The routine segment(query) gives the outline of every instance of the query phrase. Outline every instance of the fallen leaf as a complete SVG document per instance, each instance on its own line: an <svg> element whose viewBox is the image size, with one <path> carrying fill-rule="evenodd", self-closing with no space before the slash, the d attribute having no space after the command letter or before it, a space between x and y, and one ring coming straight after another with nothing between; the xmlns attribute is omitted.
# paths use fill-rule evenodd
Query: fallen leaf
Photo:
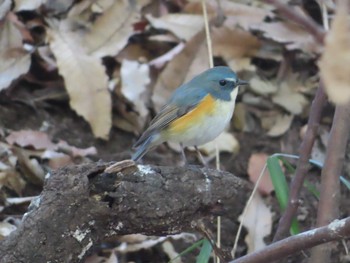
<svg viewBox="0 0 350 263"><path fill-rule="evenodd" d="M21 176L18 172L13 169L2 172L0 172L0 188L3 186L5 186L10 189L14 191L17 195L22 195L22 192L25 187L27 183L26 182Z"/></svg>
<svg viewBox="0 0 350 263"><path fill-rule="evenodd" d="M8 12L11 10L12 2L11 0L3 0L0 5L0 21L4 19Z"/></svg>
<svg viewBox="0 0 350 263"><path fill-rule="evenodd" d="M140 19L140 15L138 9L141 5L139 0L137 1L115 1L96 21L87 32L84 37L84 41L82 43L87 49L87 53L90 53L99 58L108 55L116 55L127 43L130 36L134 34L133 25L136 22Z"/></svg>
<svg viewBox="0 0 350 263"><path fill-rule="evenodd" d="M43 169L36 158L31 158L31 156L24 149L17 147L13 149L14 153L18 158L18 164L22 172L22 173L30 183L32 183L36 185L42 185L43 182L45 177L45 173Z"/></svg>
<svg viewBox="0 0 350 263"><path fill-rule="evenodd" d="M230 1L221 1L220 3L222 11L224 12L225 18L224 25L232 29L239 27L247 31L249 30L251 26L263 22L266 17L272 18L276 16L274 14L267 5L259 7L245 4L237 3ZM184 11L188 13L202 15L202 5L201 0L197 1L192 1L184 7ZM209 18L214 17L217 13L217 1L213 0L206 1Z"/></svg>
<svg viewBox="0 0 350 263"><path fill-rule="evenodd" d="M257 181L266 164L267 158L270 157L266 154L264 153L255 153L250 156L248 163L248 171L247 171L250 181L254 183L254 185ZM274 189L269 173L267 169L265 169L263 176L258 187L259 192L264 195L269 195Z"/></svg>
<svg viewBox="0 0 350 263"><path fill-rule="evenodd" d="M121 72L121 91L124 96L131 102L135 105L135 109L139 114L139 119L141 127L143 126L145 122L149 112L146 106L147 98L147 86L150 82L150 72L148 64L142 64L136 61L123 60L120 72Z"/></svg>
<svg viewBox="0 0 350 263"><path fill-rule="evenodd" d="M297 115L301 113L306 105L308 104L308 100L306 99L304 95L300 94L295 88L295 87L298 83L292 80L285 80L285 81L281 83L278 92L272 97L272 101L277 104L279 105L291 113L295 115Z"/></svg>
<svg viewBox="0 0 350 263"><path fill-rule="evenodd" d="M152 101L153 100L155 107L157 111L165 104L170 97L173 91L182 84L191 79L195 76L209 68L209 62L207 53L207 49L205 43L205 37L204 30L195 35L192 39L186 43L186 47L177 55L169 62L158 78L154 88Z"/></svg>
<svg viewBox="0 0 350 263"><path fill-rule="evenodd" d="M181 52L185 46L186 45L182 42L179 43L179 44L172 49L166 53L159 57L154 59L148 63L149 65L159 69L159 68L163 67L165 63L173 59L174 57L175 56Z"/></svg>
<svg viewBox="0 0 350 263"><path fill-rule="evenodd" d="M55 170L69 165L74 164L74 163L71 157L67 155L64 154L64 155L60 157L54 158L49 159L48 164L49 167L53 170Z"/></svg>
<svg viewBox="0 0 350 263"><path fill-rule="evenodd" d="M333 21L332 26L325 39L325 49L319 62L319 65L322 79L324 80L326 92L332 102L336 104L345 104L350 102L350 71L348 66L350 63L350 26L348 18L349 4L345 1L340 1L337 7L336 15Z"/></svg>
<svg viewBox="0 0 350 263"><path fill-rule="evenodd" d="M244 70L255 71L255 66L251 65L251 60L253 56L257 53L261 45L260 41L254 36L250 33L244 31L240 29L231 29L226 26L223 26L218 28L212 28L213 55L216 56L222 57L227 63L234 71L240 71Z"/></svg>
<svg viewBox="0 0 350 263"><path fill-rule="evenodd" d="M301 27L293 23L284 21L280 21L276 22L272 22L266 23L266 22L251 26L252 29L256 30L261 31L266 38L271 39L277 42L284 44L288 50L300 50L304 52L309 54L316 53L316 54L321 52L321 45L315 41L312 35L311 35Z"/></svg>
<svg viewBox="0 0 350 263"><path fill-rule="evenodd" d="M199 149L205 153L209 158L209 159L215 157L216 153L216 147L218 148L219 152L223 152L234 153L238 152L239 148L239 143L232 133L224 132L212 141L205 144L199 147Z"/></svg>
<svg viewBox="0 0 350 263"><path fill-rule="evenodd" d="M153 17L151 14L146 14L146 18L147 18L154 28L160 29L167 30L171 32L181 39L188 41L203 28L204 24L203 15L183 14L168 14L158 18Z"/></svg>
<svg viewBox="0 0 350 263"><path fill-rule="evenodd" d="M89 123L95 136L104 139L108 138L111 125L111 97L108 88L108 78L100 59L88 55L83 51L79 42L73 32L69 27L69 22L67 19L60 22L57 28L48 30L50 47L56 58L60 74L63 76L70 99L70 106Z"/></svg>
<svg viewBox="0 0 350 263"><path fill-rule="evenodd" d="M34 149L41 150L52 150L55 148L55 144L51 142L51 141L47 134L43 132L39 131L27 130L22 130L20 131L14 131L9 134L6 138L6 142L12 145L17 145L24 148L25 147L33 147Z"/></svg>
<svg viewBox="0 0 350 263"><path fill-rule="evenodd" d="M283 115L278 115L276 119L274 124L266 134L272 137L275 137L283 135L284 133L288 131L291 126L294 116L292 115L285 114Z"/></svg>
<svg viewBox="0 0 350 263"><path fill-rule="evenodd" d="M265 81L260 78L256 76L249 80L249 86L251 89L251 90L260 95L267 95L272 94L277 92L278 88L275 83L269 82L270 81Z"/></svg>
<svg viewBox="0 0 350 263"><path fill-rule="evenodd" d="M22 36L19 29L7 18L4 23L0 28L0 91L10 86L13 80L17 79L20 76L28 72L31 63L30 54L23 49Z"/></svg>
<svg viewBox="0 0 350 263"><path fill-rule="evenodd" d="M29 11L34 10L38 8L44 3L47 1L43 0L30 0L32 1L24 0L14 0L15 4L15 9L13 10L17 12L19 11L23 11L27 10Z"/></svg>
<svg viewBox="0 0 350 263"><path fill-rule="evenodd" d="M259 194L255 194L250 204L247 209L243 223L243 224L247 229L248 233L245 239L245 241L248 247L248 254L266 247L266 244L264 240L265 237L271 234L272 226L272 213L270 208L268 208ZM239 220L242 220L241 216Z"/></svg>
<svg viewBox="0 0 350 263"><path fill-rule="evenodd" d="M90 155L95 155L97 154L97 150L96 148L92 146L84 149L82 148L78 148L74 146L69 145L66 141L60 140L56 145L56 150L65 152L66 153L75 158L76 157L84 157Z"/></svg>

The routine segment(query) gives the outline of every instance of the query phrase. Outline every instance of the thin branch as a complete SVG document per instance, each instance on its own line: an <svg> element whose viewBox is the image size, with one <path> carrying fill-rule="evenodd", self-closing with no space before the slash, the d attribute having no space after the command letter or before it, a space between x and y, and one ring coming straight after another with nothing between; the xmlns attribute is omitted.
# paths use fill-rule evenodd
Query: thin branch
<svg viewBox="0 0 350 263"><path fill-rule="evenodd" d="M297 252L325 243L336 240L340 240L346 238L350 236L350 217L342 220L336 220L327 226L322 227L299 234L271 244L263 249L237 259L228 263L262 263L266 262L269 263L275 260L282 259Z"/></svg>
<svg viewBox="0 0 350 263"><path fill-rule="evenodd" d="M309 167L309 160L314 143L318 130L319 124L321 117L322 109L326 101L326 95L323 87L323 83L321 82L311 106L309 120L308 118L307 130L306 132L299 150L299 159L297 165L296 173L291 183L289 201L286 209L280 220L276 233L274 237L274 241L279 240L286 236L289 230L293 218L296 213L297 209L299 205L299 196L303 183L308 171Z"/></svg>
<svg viewBox="0 0 350 263"><path fill-rule="evenodd" d="M328 142L325 161L321 176L321 192L317 217L317 226L324 226L339 216L340 185L340 181L339 179L343 166L345 158L346 148L349 136L350 124L350 104L345 105L337 105ZM326 262L330 262L330 257L331 251L329 246L321 246L313 248L312 253L311 262L315 262L319 263Z"/></svg>

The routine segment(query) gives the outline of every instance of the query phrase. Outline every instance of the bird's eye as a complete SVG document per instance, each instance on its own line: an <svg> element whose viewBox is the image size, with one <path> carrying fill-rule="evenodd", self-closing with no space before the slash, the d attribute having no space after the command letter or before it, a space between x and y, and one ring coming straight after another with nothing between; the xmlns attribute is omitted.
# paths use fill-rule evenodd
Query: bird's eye
<svg viewBox="0 0 350 263"><path fill-rule="evenodd" d="M220 80L219 83L221 86L225 86L227 82L227 81L223 79L224 80Z"/></svg>

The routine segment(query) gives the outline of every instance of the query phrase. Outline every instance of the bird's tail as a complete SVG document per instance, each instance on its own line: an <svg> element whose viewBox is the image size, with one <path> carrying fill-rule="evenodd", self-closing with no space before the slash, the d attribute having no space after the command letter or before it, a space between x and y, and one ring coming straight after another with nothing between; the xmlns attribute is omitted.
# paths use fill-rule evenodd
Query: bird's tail
<svg viewBox="0 0 350 263"><path fill-rule="evenodd" d="M143 157L150 149L152 147L153 137L154 136L149 136L142 144L138 146L135 152L132 156L131 158L133 161L137 161Z"/></svg>

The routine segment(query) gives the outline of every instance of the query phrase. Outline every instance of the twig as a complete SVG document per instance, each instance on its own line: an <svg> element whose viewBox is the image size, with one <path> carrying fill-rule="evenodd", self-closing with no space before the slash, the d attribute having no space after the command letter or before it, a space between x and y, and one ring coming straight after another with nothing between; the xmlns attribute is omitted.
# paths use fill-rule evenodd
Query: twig
<svg viewBox="0 0 350 263"><path fill-rule="evenodd" d="M280 220L276 233L274 237L274 241L277 241L281 239L287 234L289 229L291 225L292 220L296 212L299 205L299 194L309 167L309 158L311 154L312 149L317 133L321 117L322 109L326 101L326 95L323 87L323 83L321 82L311 106L310 112L310 116L308 120L307 129L301 145L299 151L299 159L297 165L296 173L291 183L289 201L286 209Z"/></svg>
<svg viewBox="0 0 350 263"><path fill-rule="evenodd" d="M339 216L340 183L339 179L342 169L344 163L346 148L349 136L350 124L350 104L338 105L336 108L327 148L325 163L321 175L322 180L321 183L321 192L317 217L317 226L324 226ZM319 263L326 262L330 262L330 255L331 251L329 246L321 246L313 248L310 262L315 262Z"/></svg>
<svg viewBox="0 0 350 263"><path fill-rule="evenodd" d="M208 17L207 12L206 4L205 0L203 0L201 1L202 5L203 13L205 25L206 39L208 51L209 63L210 68L214 67L213 59L212 44L210 33Z"/></svg>
<svg viewBox="0 0 350 263"><path fill-rule="evenodd" d="M336 240L340 240L344 238L349 237L350 233L350 217L342 220L336 220L327 226L322 227L299 234L271 244L263 249L242 257L228 263L258 263L271 262L279 259L286 258L287 256L303 250L307 248L313 247L321 244Z"/></svg>

